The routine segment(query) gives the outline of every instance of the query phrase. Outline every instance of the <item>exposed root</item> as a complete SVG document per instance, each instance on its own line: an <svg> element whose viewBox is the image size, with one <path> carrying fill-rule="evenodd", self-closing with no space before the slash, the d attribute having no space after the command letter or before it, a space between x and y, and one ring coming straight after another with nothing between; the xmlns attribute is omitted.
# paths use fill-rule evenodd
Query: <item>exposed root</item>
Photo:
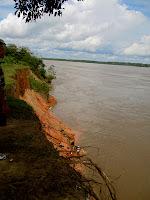
<svg viewBox="0 0 150 200"><path fill-rule="evenodd" d="M68 159L70 163L74 166L78 164L80 164L84 166L86 171L86 169L90 169L90 171L97 174L98 176L96 176L96 181L93 177L88 178L81 174L81 186L82 184L84 188L87 194L88 194L95 200L107 200L105 199L117 200L117 197L115 188L112 183L112 182L105 172L95 163L89 158L85 157L84 160L81 158L74 158ZM98 195L96 191L95 193L95 187L98 187L99 189L99 193ZM98 179L97 181L97 178L99 175L100 176ZM101 181L98 180L100 179Z"/></svg>

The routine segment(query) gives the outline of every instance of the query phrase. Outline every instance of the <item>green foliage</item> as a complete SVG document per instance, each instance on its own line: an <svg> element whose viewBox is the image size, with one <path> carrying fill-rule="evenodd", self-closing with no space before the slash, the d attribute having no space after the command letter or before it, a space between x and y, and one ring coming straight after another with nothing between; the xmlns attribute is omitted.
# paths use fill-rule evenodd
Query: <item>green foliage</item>
<svg viewBox="0 0 150 200"><path fill-rule="evenodd" d="M7 46L6 51L6 55L3 61L4 61L3 65L2 65L5 77L6 90L7 94L13 94L14 85L15 81L16 70L18 69L22 69L29 68L33 73L33 76L30 77L30 82L31 88L38 92L39 92L47 96L49 94L50 86L47 84L50 83L55 77L55 75L53 69L51 68L48 69L48 73L46 73L45 66L42 60L43 59L38 58L32 54L28 48L22 47L17 47L16 45L12 44L11 44ZM36 76L34 76L35 73Z"/></svg>
<svg viewBox="0 0 150 200"><path fill-rule="evenodd" d="M10 64L11 63L12 64L16 64L17 62L15 58L16 57L14 57L10 55L9 55L4 58L4 62Z"/></svg>
<svg viewBox="0 0 150 200"><path fill-rule="evenodd" d="M9 55L15 58L17 54L17 52L18 50L16 45L15 44L11 44L7 46L6 49L6 56Z"/></svg>
<svg viewBox="0 0 150 200"><path fill-rule="evenodd" d="M21 69L30 68L26 66L25 66L22 64L17 64L13 63L9 64L11 63L7 64L6 61L2 66L4 74L5 80L5 85L6 93L10 95L11 94L13 93L13 89L15 84L15 80L16 70Z"/></svg>
<svg viewBox="0 0 150 200"><path fill-rule="evenodd" d="M38 80L39 79L36 79L32 76L30 76L29 79L30 83L30 87L34 90L47 96L48 96L50 88L48 84L46 82Z"/></svg>
<svg viewBox="0 0 150 200"><path fill-rule="evenodd" d="M21 69L30 68L22 64L17 63L19 64L11 63L13 64L8 63L8 64L5 62L2 67L4 72L5 80L5 85L7 94L9 94L13 93L13 86L15 82L15 80L16 70ZM31 88L36 91L45 95L46 96L48 96L49 92L49 90L52 88L47 84L51 82L49 82L49 78L50 78L51 81L53 78L54 77L46 77L46 80L42 80L33 75L35 74L33 73L29 78ZM42 70L42 69L43 68L39 69ZM42 75L42 72L41 73Z"/></svg>
<svg viewBox="0 0 150 200"><path fill-rule="evenodd" d="M54 75L49 74L48 76L47 74L47 82L50 83L51 83L53 79L55 79Z"/></svg>
<svg viewBox="0 0 150 200"><path fill-rule="evenodd" d="M46 77L46 72L44 68L42 67L40 67L39 70L40 74L44 79L48 77Z"/></svg>
<svg viewBox="0 0 150 200"><path fill-rule="evenodd" d="M19 64L24 65L30 67L30 68L39 78L44 79L46 78L46 72L44 68L45 66L42 60L42 59L39 58L33 55L29 49L24 47L17 47L16 45L12 44L11 44L6 47L6 55L4 59L4 62L7 64Z"/></svg>
<svg viewBox="0 0 150 200"><path fill-rule="evenodd" d="M16 64L12 63L6 64L8 63L4 63L2 66L5 78L5 82L6 86L10 84L13 84L15 81L15 77L16 71L17 69L21 69L30 68L21 64Z"/></svg>

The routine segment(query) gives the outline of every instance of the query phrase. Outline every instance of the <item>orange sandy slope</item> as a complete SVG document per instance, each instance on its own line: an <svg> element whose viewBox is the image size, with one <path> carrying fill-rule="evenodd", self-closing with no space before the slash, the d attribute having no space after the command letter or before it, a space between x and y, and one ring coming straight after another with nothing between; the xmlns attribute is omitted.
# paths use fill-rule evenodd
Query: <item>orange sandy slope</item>
<svg viewBox="0 0 150 200"><path fill-rule="evenodd" d="M38 93L30 89L26 89L24 95L21 97L20 98L27 102L32 107L40 121L42 125L43 130L45 133L48 140L53 143L54 147L59 151L60 155L65 157L80 156L84 153L82 149L80 152L80 154L76 154L78 153L72 149L71 142L75 141L75 132L71 129L65 124L56 117L49 108L50 108L50 106L48 102Z"/></svg>

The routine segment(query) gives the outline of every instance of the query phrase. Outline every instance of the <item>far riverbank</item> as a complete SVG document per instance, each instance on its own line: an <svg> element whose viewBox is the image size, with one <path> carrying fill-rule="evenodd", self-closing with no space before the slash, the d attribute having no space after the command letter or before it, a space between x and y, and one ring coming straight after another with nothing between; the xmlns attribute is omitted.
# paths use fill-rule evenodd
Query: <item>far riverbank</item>
<svg viewBox="0 0 150 200"><path fill-rule="evenodd" d="M116 61L109 62L101 61L87 60L83 60L69 59L53 58L42 58L43 60L47 60L62 61L76 62L83 63L89 63L93 64L91 63L95 64L93 63L97 64L116 65L129 66L144 67L150 67L150 64L145 63L141 63L125 62L114 62Z"/></svg>

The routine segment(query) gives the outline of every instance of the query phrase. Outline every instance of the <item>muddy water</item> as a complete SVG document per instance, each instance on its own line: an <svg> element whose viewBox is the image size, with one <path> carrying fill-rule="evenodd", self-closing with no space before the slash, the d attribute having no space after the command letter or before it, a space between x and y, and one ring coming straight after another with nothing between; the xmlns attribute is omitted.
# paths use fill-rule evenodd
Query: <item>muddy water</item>
<svg viewBox="0 0 150 200"><path fill-rule="evenodd" d="M116 182L118 193L121 200L150 200L150 69L146 68L133 67L129 66L119 66L94 64L52 61L45 61L48 65L52 64L56 66L57 79L54 84L54 94L58 100L58 104L54 111L58 116L79 132L78 135L80 138L79 143L84 146L98 147L100 152L95 148L89 148L88 151L90 155Z"/></svg>

